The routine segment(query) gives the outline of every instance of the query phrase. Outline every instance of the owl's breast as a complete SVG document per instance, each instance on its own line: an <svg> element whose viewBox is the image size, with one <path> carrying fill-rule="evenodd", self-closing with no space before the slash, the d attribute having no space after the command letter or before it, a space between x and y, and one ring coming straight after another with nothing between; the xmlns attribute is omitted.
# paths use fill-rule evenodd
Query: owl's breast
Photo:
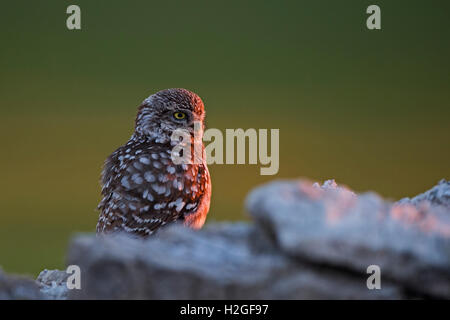
<svg viewBox="0 0 450 320"><path fill-rule="evenodd" d="M171 149L158 145L149 147L140 145L125 145L112 154L105 166L103 178L103 192L104 198L101 204L102 211L113 220L118 220L113 224L115 229L137 230L141 232L150 233L166 223L177 220L183 220L186 225L193 228L199 228L204 224L209 207L211 191L211 181L206 163L196 164L174 164L171 158Z"/></svg>
<svg viewBox="0 0 450 320"><path fill-rule="evenodd" d="M199 191L197 195L195 210L187 211L184 215L184 224L189 227L196 229L200 228L204 225L207 215L209 211L212 189L211 180L208 168L205 163L198 166L198 176L197 184L199 187Z"/></svg>

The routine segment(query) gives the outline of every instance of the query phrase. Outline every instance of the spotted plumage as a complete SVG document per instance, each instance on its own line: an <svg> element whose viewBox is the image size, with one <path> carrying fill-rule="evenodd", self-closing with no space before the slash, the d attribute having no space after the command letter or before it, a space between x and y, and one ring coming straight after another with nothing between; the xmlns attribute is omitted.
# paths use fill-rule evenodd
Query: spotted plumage
<svg viewBox="0 0 450 320"><path fill-rule="evenodd" d="M211 189L210 175L203 154L200 161L191 161L187 163L175 164L172 158L172 151L176 143L170 140L174 130L183 129L190 133L192 145L194 145L194 122L200 123L200 142L203 133L205 113L203 102L196 94L184 89L167 89L150 96L139 107L133 135L127 143L120 147L107 158L102 175L102 192L103 198L98 206L101 211L97 226L97 233L107 233L117 231L123 231L140 236L148 236L167 223L179 221L192 228L199 228L204 224L209 208Z"/></svg>

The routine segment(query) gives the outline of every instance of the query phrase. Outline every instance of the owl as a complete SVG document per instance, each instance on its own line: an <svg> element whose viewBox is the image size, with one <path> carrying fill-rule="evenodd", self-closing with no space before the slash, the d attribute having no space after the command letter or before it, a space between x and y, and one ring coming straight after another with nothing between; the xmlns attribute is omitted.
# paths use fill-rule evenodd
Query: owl
<svg viewBox="0 0 450 320"><path fill-rule="evenodd" d="M116 150L106 159L102 173L102 199L98 207L100 214L97 226L97 233L123 232L142 237L147 237L166 224L178 221L189 227L196 229L201 228L205 221L210 206L211 190L211 179L205 159L202 141L205 117L204 104L198 95L185 89L167 89L158 92L145 99L138 109L134 131L128 142ZM202 155L199 161L187 161L180 163L174 160L172 153L177 142L172 135L178 128L185 131L193 147L195 134L200 134L200 147ZM200 124L200 130L194 131L194 124Z"/></svg>

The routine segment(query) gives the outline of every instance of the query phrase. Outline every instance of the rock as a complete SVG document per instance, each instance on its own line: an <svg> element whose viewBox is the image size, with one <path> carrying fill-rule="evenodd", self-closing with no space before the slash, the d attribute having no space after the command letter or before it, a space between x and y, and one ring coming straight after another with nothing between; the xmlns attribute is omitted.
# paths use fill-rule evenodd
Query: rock
<svg viewBox="0 0 450 320"><path fill-rule="evenodd" d="M282 299L381 299L450 298L450 209L448 205L449 183L444 180L430 190L412 199L407 198L395 203L386 201L374 193L357 194L331 180L321 185L303 180L277 181L255 188L247 198L246 205L254 223L213 223L197 231L178 225L168 226L146 240L138 239L122 234L97 237L93 234L77 235L71 242L67 256L68 265L79 265L81 272L81 289L68 290L66 284L68 273L56 270L43 270L36 280L8 276L0 271L0 298L5 299ZM367 286L368 273L366 268L375 264L381 268L381 290L369 290Z"/></svg>
<svg viewBox="0 0 450 320"><path fill-rule="evenodd" d="M443 178L438 184L431 189L411 199L409 198L403 198L397 203L402 204L411 204L416 206L421 205L425 202L427 202L431 205L439 205L443 206L449 210L450 210L450 181L447 181Z"/></svg>
<svg viewBox="0 0 450 320"><path fill-rule="evenodd" d="M75 238L71 245L68 256L69 264L78 264L82 271L82 290L70 290L69 298L74 299L321 299L333 299L358 298L367 299L386 298L397 299L406 297L400 287L386 283L384 290L368 290L366 286L365 273L358 276L324 268L303 264L284 255L275 248L269 240L252 225L242 223L209 225L199 232L176 225L161 231L156 236L144 241L123 235L99 237L88 235Z"/></svg>
<svg viewBox="0 0 450 320"><path fill-rule="evenodd" d="M304 181L280 181L267 184L252 191L246 202L247 210L260 228L270 235L277 247L286 254L299 260L358 273L364 272L369 265L377 265L381 268L382 278L403 287L408 291L418 295L446 298L450 298L450 213L448 205L448 182L443 182L429 191L411 201L404 201L395 204L385 201L375 194L367 193L358 196L349 190L330 183L321 186ZM440 206L428 204L419 199L425 199Z"/></svg>
<svg viewBox="0 0 450 320"><path fill-rule="evenodd" d="M12 300L16 299L19 300L27 299L25 300L34 299L44 299L45 297L39 290L38 285L31 279L21 276L6 275L0 268L0 300Z"/></svg>
<svg viewBox="0 0 450 320"><path fill-rule="evenodd" d="M49 299L59 299L59 300L67 298L68 289L66 283L67 279L69 275L65 271L53 270L48 270L46 269L41 272L36 280L39 286L41 292Z"/></svg>

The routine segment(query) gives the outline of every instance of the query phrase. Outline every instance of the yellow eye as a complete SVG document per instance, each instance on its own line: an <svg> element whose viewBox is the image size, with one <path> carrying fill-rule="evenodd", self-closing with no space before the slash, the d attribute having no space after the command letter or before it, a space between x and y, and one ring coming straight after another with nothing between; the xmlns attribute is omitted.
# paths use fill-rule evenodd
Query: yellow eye
<svg viewBox="0 0 450 320"><path fill-rule="evenodd" d="M175 119L180 120L184 119L185 117L186 119L186 114L182 112L175 112L173 115Z"/></svg>

